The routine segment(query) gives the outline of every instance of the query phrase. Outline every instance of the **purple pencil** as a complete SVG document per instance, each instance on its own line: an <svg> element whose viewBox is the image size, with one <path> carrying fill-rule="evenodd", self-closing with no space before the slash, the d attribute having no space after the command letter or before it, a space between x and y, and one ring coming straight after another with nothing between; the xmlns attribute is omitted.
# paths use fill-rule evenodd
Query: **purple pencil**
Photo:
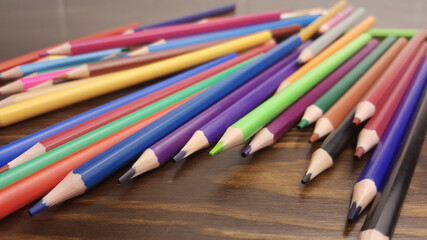
<svg viewBox="0 0 427 240"><path fill-rule="evenodd" d="M276 72L285 67L292 61L296 61L299 52L293 52L260 74L238 89L216 103L168 135L145 150L139 159L144 159L144 162L148 162L153 163L146 168L150 170L159 167L173 157L186 143L197 129L225 110L234 103L249 93L258 88L263 82L267 82L270 77ZM276 85L271 87L270 94L274 92Z"/></svg>
<svg viewBox="0 0 427 240"><path fill-rule="evenodd" d="M246 157L261 149L273 144L279 139L291 128L296 124L303 114L306 108L314 102L334 85L356 66L361 61L378 45L378 41L374 40L369 43L356 54L342 65L335 71L306 94L294 104L283 112L271 122L259 131L254 137L248 146L242 151L242 156Z"/></svg>
<svg viewBox="0 0 427 240"><path fill-rule="evenodd" d="M207 147L222 135L227 128L236 121L257 106L274 93L274 88L279 86L280 82L299 68L299 66L296 61L297 57L304 47L309 45L312 42L310 41L302 45L287 57L289 60L286 65L281 64L281 67L277 67L269 69L269 73L264 76L262 80L260 79L254 82L254 86L252 91L245 90L243 94L227 108L222 111L218 114L214 115L210 120L199 126L192 131L192 135L190 139L174 158L174 161L179 161L193 153L199 150ZM261 77L261 75L250 81L251 82Z"/></svg>

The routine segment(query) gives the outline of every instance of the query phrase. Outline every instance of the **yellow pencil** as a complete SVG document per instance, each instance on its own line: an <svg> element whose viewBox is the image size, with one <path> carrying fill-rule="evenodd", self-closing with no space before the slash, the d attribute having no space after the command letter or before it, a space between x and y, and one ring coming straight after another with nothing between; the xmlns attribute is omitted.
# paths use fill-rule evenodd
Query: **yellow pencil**
<svg viewBox="0 0 427 240"><path fill-rule="evenodd" d="M131 86L143 82L179 71L214 59L231 53L241 51L259 45L266 43L272 39L272 35L270 31L265 31L259 33L253 34L197 51L171 58L140 67L108 74L96 80L92 80L85 83L29 100L5 107L0 109L0 126L5 126L57 109L101 95Z"/></svg>
<svg viewBox="0 0 427 240"><path fill-rule="evenodd" d="M293 74L284 80L280 85L276 92L276 93L281 91L298 79L314 68L346 45L350 42L355 39L370 28L375 22L375 17L370 16L336 41L303 66Z"/></svg>

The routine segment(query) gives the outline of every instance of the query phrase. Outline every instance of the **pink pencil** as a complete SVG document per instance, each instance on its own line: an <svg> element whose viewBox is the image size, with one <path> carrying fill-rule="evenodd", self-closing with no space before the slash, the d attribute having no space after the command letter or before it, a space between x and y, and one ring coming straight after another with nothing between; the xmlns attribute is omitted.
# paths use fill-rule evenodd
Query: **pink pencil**
<svg viewBox="0 0 427 240"><path fill-rule="evenodd" d="M337 24L340 22L353 12L354 8L353 6L349 6L340 12L334 17L322 25L320 26L318 31L320 34L324 34L325 33L331 29Z"/></svg>
<svg viewBox="0 0 427 240"><path fill-rule="evenodd" d="M66 68L68 69L63 69L38 75L19 79L15 81L0 88L0 95L9 94L19 93L39 85L39 84L46 83L50 80L50 84L46 84L45 86L53 85L55 83L53 80L54 78L67 72L76 68Z"/></svg>
<svg viewBox="0 0 427 240"><path fill-rule="evenodd" d="M245 26L267 22L280 20L281 12L278 11L266 13L258 14L215 21L202 24L193 23L181 24L171 27L166 27L156 28L130 34L115 36L100 38L96 40L91 40L67 43L47 51L46 53L50 55L69 55L85 53L104 49L115 48L111 46L129 46L156 41L163 38L173 38L222 30Z"/></svg>

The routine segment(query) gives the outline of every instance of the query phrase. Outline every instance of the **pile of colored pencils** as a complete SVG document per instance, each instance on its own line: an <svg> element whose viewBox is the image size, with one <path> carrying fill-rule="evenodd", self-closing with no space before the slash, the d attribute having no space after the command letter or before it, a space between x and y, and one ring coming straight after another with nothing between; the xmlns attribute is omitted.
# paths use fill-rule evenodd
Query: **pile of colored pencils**
<svg viewBox="0 0 427 240"><path fill-rule="evenodd" d="M311 143L327 136L320 148L314 151L307 171L300 182L306 184L332 166L345 147L358 135L355 156L359 158L372 149L375 149L354 187L348 218L351 223L377 197L360 235L360 239L379 239L391 237L413 174L426 130L427 102L425 95L427 77L426 30L371 29L375 22L374 16L366 16L366 9L348 6L346 1L340 1L327 10L317 9L278 11L235 17L224 14L234 10L234 5L226 6L144 27L132 24L102 32L43 49L0 63L1 81L12 81L0 88L0 94L11 95L0 101L0 126L4 127L66 106L164 76L170 77L135 92L46 128L0 148L0 219L36 200L44 197L28 211L33 215L94 188L105 179L137 157L136 162L118 180L122 183L160 166L169 160L180 161L197 151L215 144L209 154L214 155L252 139L241 155L246 157L275 143L292 127L304 128L315 122Z"/></svg>

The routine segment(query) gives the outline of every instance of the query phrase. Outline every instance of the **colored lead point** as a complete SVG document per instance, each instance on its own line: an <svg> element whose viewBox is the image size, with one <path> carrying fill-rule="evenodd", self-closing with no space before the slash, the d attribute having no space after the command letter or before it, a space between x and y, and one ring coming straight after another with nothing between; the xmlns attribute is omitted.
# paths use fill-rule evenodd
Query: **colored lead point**
<svg viewBox="0 0 427 240"><path fill-rule="evenodd" d="M242 151L241 156L244 157L248 157L251 153L252 149L250 145L249 145Z"/></svg>
<svg viewBox="0 0 427 240"><path fill-rule="evenodd" d="M134 168L130 168L127 172L118 179L118 183L120 183L120 184L128 181L134 177L136 173L135 169Z"/></svg>
<svg viewBox="0 0 427 240"><path fill-rule="evenodd" d="M218 142L215 146L209 153L212 157L213 156L223 151L224 149L224 143L225 142L222 141Z"/></svg>
<svg viewBox="0 0 427 240"><path fill-rule="evenodd" d="M180 151L179 153L174 156L173 160L176 162L178 162L184 159L187 153L185 152L187 151Z"/></svg>
<svg viewBox="0 0 427 240"><path fill-rule="evenodd" d="M319 138L319 134L316 133L312 133L314 134L310 137L309 142L312 143L316 142L320 137Z"/></svg>
<svg viewBox="0 0 427 240"><path fill-rule="evenodd" d="M311 175L313 174L310 173L308 173L302 178L301 183L304 184L308 183L311 179Z"/></svg>
<svg viewBox="0 0 427 240"><path fill-rule="evenodd" d="M361 207L360 206L356 206L356 202L353 202L351 208L350 208L348 213L347 220L348 222L352 223L356 220L359 215L361 211Z"/></svg>
<svg viewBox="0 0 427 240"><path fill-rule="evenodd" d="M353 119L353 123L356 127L357 126L361 123L361 119L359 118L355 118Z"/></svg>
<svg viewBox="0 0 427 240"><path fill-rule="evenodd" d="M358 158L359 160L363 155L364 153L365 155L365 151L363 147L357 147L355 151L354 156Z"/></svg>
<svg viewBox="0 0 427 240"><path fill-rule="evenodd" d="M306 119L302 119L298 124L297 127L298 129L302 129L306 127L309 123Z"/></svg>
<svg viewBox="0 0 427 240"><path fill-rule="evenodd" d="M44 204L42 200L40 201L33 206L33 207L28 210L28 212L30 215L31 216L37 215L39 213L49 208L48 206Z"/></svg>

